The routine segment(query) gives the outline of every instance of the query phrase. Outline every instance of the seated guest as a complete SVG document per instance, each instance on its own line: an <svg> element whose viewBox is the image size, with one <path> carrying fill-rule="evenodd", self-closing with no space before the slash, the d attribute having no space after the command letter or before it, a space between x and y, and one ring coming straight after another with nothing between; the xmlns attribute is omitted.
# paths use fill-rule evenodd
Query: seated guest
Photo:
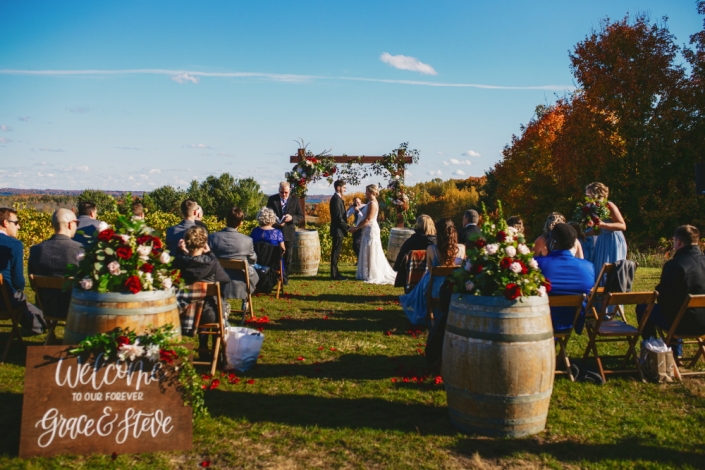
<svg viewBox="0 0 705 470"><path fill-rule="evenodd" d="M564 295L589 294L593 286L595 277L594 268L591 262L574 257L570 250L575 246L577 234L574 228L564 223L559 223L554 225L550 232L548 246L551 250L546 256L535 258L542 273L551 283L551 290L549 295ZM571 307L551 307L551 314L554 331L559 332L570 330L573 324L575 309ZM583 310L576 324L576 332L581 333L585 318Z"/></svg>
<svg viewBox="0 0 705 470"><path fill-rule="evenodd" d="M439 266L452 266L459 265L465 257L465 246L458 243L458 236L454 225L450 218L440 219L435 225L437 243L427 247L427 272L416 287L408 294L399 296L402 308L413 325L427 325L427 289L431 289L432 297L438 298L441 286L446 278L441 276L434 277L433 286L429 285L432 268ZM443 313L439 310L434 312L434 318L440 317Z"/></svg>
<svg viewBox="0 0 705 470"><path fill-rule="evenodd" d="M587 260L592 262L592 255L594 247L593 237L588 238L579 223L574 221L572 221L567 223L576 230L577 236L578 241L582 249L583 255L583 259ZM576 251L577 254L577 248Z"/></svg>
<svg viewBox="0 0 705 470"><path fill-rule="evenodd" d="M543 233L534 241L534 256L538 257L541 256L546 256L550 250L548 246L548 241L550 232L556 224L562 224L566 223L565 217L561 214L557 212L553 212L548 216L543 229ZM584 257L582 247L576 237L574 248L573 246L572 251L575 257L583 259Z"/></svg>
<svg viewBox="0 0 705 470"><path fill-rule="evenodd" d="M654 289L659 292L657 303L652 311L642 332L644 339L656 336L656 326L668 332L688 294L697 295L705 294L705 258L698 245L700 234L699 230L691 225L683 225L676 229L673 240L673 258L664 264L659 284ZM705 308L693 308L686 311L679 324L676 333L687 335L700 335L705 334ZM646 306L639 305L636 310L638 320L641 321ZM682 356L682 345L678 345L675 352L677 356Z"/></svg>
<svg viewBox="0 0 705 470"><path fill-rule="evenodd" d="M208 234L209 231L207 227L207 226L203 221L204 213L202 208L199 204L194 222L197 225L205 229Z"/></svg>
<svg viewBox="0 0 705 470"><path fill-rule="evenodd" d="M244 218L244 213L239 207L232 207L226 217L226 228L209 236L209 245L212 253L219 259L232 259L243 260L247 262L250 281L250 293L253 293L258 282L259 278L253 266L257 261L252 238L237 231ZM224 298L246 299L245 278L241 271L226 270L231 279L230 283L224 287L223 294Z"/></svg>
<svg viewBox="0 0 705 470"><path fill-rule="evenodd" d="M191 226L183 234L184 245L188 253L178 252L172 265L175 269L179 269L186 285L190 285L199 282L217 282L222 284L230 282L230 278L221 266L217 258L210 250L208 243L208 234L202 227ZM215 297L209 297L205 299L200 321L201 324L217 322L219 319L216 314L217 305ZM207 335L199 335L200 350L207 348Z"/></svg>
<svg viewBox="0 0 705 470"><path fill-rule="evenodd" d="M55 234L48 239L30 248L28 264L28 274L53 277L63 277L66 272L67 264L78 265L78 256L84 252L83 245L71 239L77 229L77 220L73 212L67 209L59 209L54 212L51 221ZM45 315L53 317L66 318L71 298L71 291L61 292L52 289L48 289L40 293Z"/></svg>
<svg viewBox="0 0 705 470"><path fill-rule="evenodd" d="M33 334L41 334L46 327L42 313L36 306L28 302L24 292L25 280L23 269L23 243L17 237L20 225L16 210L9 208L0 208L0 272L7 290L11 298L12 307L21 311L19 321L21 326Z"/></svg>
<svg viewBox="0 0 705 470"><path fill-rule="evenodd" d="M523 221L520 216L512 216L507 219L507 223L508 227L512 227L513 228L519 233L523 234L524 232L524 226Z"/></svg>
<svg viewBox="0 0 705 470"><path fill-rule="evenodd" d="M138 201L134 201L131 206L132 214L132 219L135 220L143 220L145 219L145 215L144 208L142 203Z"/></svg>
<svg viewBox="0 0 705 470"><path fill-rule="evenodd" d="M97 220L97 208L95 203L88 201L81 201L78 205L78 222L77 231L84 233L76 233L73 237L74 240L80 243L85 247L91 239L101 222L102 221Z"/></svg>
<svg viewBox="0 0 705 470"><path fill-rule="evenodd" d="M183 217L183 220L178 225L167 228L166 235L166 241L167 247L171 254L175 254L182 251L178 249L179 241L184 237L186 230L196 225L195 221L198 213L199 207L198 203L192 199L187 199L182 202L180 209Z"/></svg>
<svg viewBox="0 0 705 470"><path fill-rule="evenodd" d="M261 242L265 242L274 245L279 246L283 255L286 250L283 233L273 225L278 221L274 211L270 208L264 207L258 213L256 217L259 223L259 227L254 228L251 233L251 237L254 244Z"/></svg>
<svg viewBox="0 0 705 470"><path fill-rule="evenodd" d="M395 287L404 287L407 279L407 267L405 261L405 257L410 251L417 250L425 250L431 245L436 244L436 231L432 218L426 215L420 215L416 221L416 225L414 234L404 242L400 249L393 268L398 273L395 282Z"/></svg>
<svg viewBox="0 0 705 470"><path fill-rule="evenodd" d="M458 235L458 241L462 243L467 243L471 235L480 234L481 230L478 226L479 219L479 215L477 211L470 209L465 212L462 223L463 224L463 228Z"/></svg>

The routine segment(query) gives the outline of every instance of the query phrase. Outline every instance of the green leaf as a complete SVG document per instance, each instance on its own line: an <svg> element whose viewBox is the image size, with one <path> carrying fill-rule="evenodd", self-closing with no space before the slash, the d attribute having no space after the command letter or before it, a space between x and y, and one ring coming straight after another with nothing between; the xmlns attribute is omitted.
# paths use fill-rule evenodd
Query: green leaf
<svg viewBox="0 0 705 470"><path fill-rule="evenodd" d="M105 251L105 254L110 256L115 254L114 250L110 247L106 247L104 251Z"/></svg>
<svg viewBox="0 0 705 470"><path fill-rule="evenodd" d="M94 268L96 271L100 271L103 267L103 264L99 262L95 262L94 264Z"/></svg>

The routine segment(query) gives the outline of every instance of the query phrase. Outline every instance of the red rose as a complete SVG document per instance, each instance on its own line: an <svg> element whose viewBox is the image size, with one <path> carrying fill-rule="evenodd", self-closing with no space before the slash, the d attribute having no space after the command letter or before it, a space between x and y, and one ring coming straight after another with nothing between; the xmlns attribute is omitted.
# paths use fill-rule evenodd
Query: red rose
<svg viewBox="0 0 705 470"><path fill-rule="evenodd" d="M152 237L149 235L145 235L138 237L136 240L139 245L144 245L151 241Z"/></svg>
<svg viewBox="0 0 705 470"><path fill-rule="evenodd" d="M551 292L552 287L551 283L549 279L546 279L544 283L541 284L545 287L547 293Z"/></svg>
<svg viewBox="0 0 705 470"><path fill-rule="evenodd" d="M157 237L153 236L154 237L151 237L153 249L153 251L156 250L161 250L163 246L161 239Z"/></svg>
<svg viewBox="0 0 705 470"><path fill-rule="evenodd" d="M337 169L337 167L333 167L331 171L333 174L336 173Z"/></svg>
<svg viewBox="0 0 705 470"><path fill-rule="evenodd" d="M177 353L173 350L169 350L161 349L159 353L160 355L160 361L168 363L172 363L177 357Z"/></svg>
<svg viewBox="0 0 705 470"><path fill-rule="evenodd" d="M486 245L486 241L484 239L480 238L474 242L475 245L478 249L483 247Z"/></svg>
<svg viewBox="0 0 705 470"><path fill-rule="evenodd" d="M594 224L599 225L601 221L599 218L599 217L594 216L593 215L592 220L594 223Z"/></svg>
<svg viewBox="0 0 705 470"><path fill-rule="evenodd" d="M521 274L528 274L528 268L521 260L517 260L517 261L520 265L522 269Z"/></svg>
<svg viewBox="0 0 705 470"><path fill-rule="evenodd" d="M499 242L503 242L506 240L507 236L506 232L502 231L499 231L497 234L497 239Z"/></svg>
<svg viewBox="0 0 705 470"><path fill-rule="evenodd" d="M471 274L480 274L483 270L484 269L483 265L479 264L473 264L471 268Z"/></svg>
<svg viewBox="0 0 705 470"><path fill-rule="evenodd" d="M506 286L504 295L506 299L510 300L514 300L522 295L521 287L518 285L514 283L510 283Z"/></svg>
<svg viewBox="0 0 705 470"><path fill-rule="evenodd" d="M504 257L500 262L500 268L503 269L509 269L509 268L513 261L512 259L508 257Z"/></svg>
<svg viewBox="0 0 705 470"><path fill-rule="evenodd" d="M172 270L171 274L174 282L178 282L181 277L180 271L178 270Z"/></svg>
<svg viewBox="0 0 705 470"><path fill-rule="evenodd" d="M141 282L138 276L132 275L134 276L131 276L125 281L124 286L128 288L133 294L137 294L138 293L142 290L141 283Z"/></svg>
<svg viewBox="0 0 705 470"><path fill-rule="evenodd" d="M140 268L139 267L140 271L147 273L152 273L154 268L153 264L145 263Z"/></svg>
<svg viewBox="0 0 705 470"><path fill-rule="evenodd" d="M582 207L582 213L585 214L589 213L590 211L589 205L588 207L587 205Z"/></svg>
<svg viewBox="0 0 705 470"><path fill-rule="evenodd" d="M329 173L328 172L324 172L323 175L324 177L328 177L329 175Z"/></svg>
<svg viewBox="0 0 705 470"><path fill-rule="evenodd" d="M115 233L113 229L108 229L104 230L98 234L98 238L99 240L104 242L108 242L111 240Z"/></svg>
<svg viewBox="0 0 705 470"><path fill-rule="evenodd" d="M126 336L119 336L116 340L118 347L118 348L123 345L126 344L130 344L130 341L128 337Z"/></svg>
<svg viewBox="0 0 705 470"><path fill-rule="evenodd" d="M121 258L126 260L132 257L133 253L132 248L123 246L116 249L116 253L117 257Z"/></svg>

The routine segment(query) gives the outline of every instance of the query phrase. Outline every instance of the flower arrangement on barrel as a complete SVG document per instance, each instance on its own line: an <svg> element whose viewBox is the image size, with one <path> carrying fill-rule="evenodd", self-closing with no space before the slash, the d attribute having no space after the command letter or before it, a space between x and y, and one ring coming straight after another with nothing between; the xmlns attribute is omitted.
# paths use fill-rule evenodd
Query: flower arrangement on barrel
<svg viewBox="0 0 705 470"><path fill-rule="evenodd" d="M573 217L581 226L585 230L592 229L596 235L600 233L600 224L604 219L608 219L610 216L607 200L597 199L586 196L583 202L577 204Z"/></svg>
<svg viewBox="0 0 705 470"><path fill-rule="evenodd" d="M466 259L462 268L455 270L449 277L453 285L453 292L478 296L502 296L509 300L531 296L545 296L551 289L550 281L542 275L537 262L533 258L533 254L523 235L507 225L502 212L501 203L498 203L498 210L494 217L490 216L484 206L482 220L480 224L481 233L472 236L466 247Z"/></svg>
<svg viewBox="0 0 705 470"><path fill-rule="evenodd" d="M74 287L87 291L108 292L129 292L136 294L143 291L169 290L182 284L179 271L171 268L172 257L160 238L154 235L152 229L147 226L143 220L132 220L120 215L114 229L102 222L90 238L84 254L80 255L76 265L69 265L68 276L73 277Z"/></svg>
<svg viewBox="0 0 705 470"><path fill-rule="evenodd" d="M307 145L301 140L299 144L298 154L299 160L290 172L285 173L286 180L290 183L292 190L296 196L302 198L307 196L308 186L324 178L332 185L334 177L338 170L334 161L328 157L328 150L316 155L306 149Z"/></svg>

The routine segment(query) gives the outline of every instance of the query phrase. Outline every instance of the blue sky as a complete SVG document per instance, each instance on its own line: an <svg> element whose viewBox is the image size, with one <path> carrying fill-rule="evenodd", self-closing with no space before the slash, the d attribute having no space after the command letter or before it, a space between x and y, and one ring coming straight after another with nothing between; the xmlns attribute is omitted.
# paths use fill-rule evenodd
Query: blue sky
<svg viewBox="0 0 705 470"><path fill-rule="evenodd" d="M619 20L628 12L648 12L654 20L667 14L669 27L680 45L703 26L694 1L598 0L587 2L544 1L324 2L264 1L260 2L0 1L0 187L79 189L149 190L165 184L184 187L192 180L224 172L256 179L270 193L291 167L287 158L297 150L295 139L303 138L314 152L332 148L334 155L382 155L404 141L421 152L421 163L409 168L408 183L435 178L480 176L500 158L502 149L531 117L536 106L552 102L575 86L570 72L568 52L606 17ZM313 193L332 192L325 182L312 189Z"/></svg>

